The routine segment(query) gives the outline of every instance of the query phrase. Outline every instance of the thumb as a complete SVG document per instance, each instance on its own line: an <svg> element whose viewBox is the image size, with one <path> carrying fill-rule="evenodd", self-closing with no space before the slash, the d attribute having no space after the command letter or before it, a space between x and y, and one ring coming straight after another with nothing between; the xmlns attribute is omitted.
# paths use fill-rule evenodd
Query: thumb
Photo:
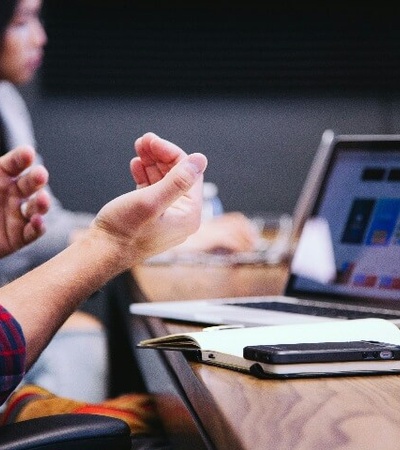
<svg viewBox="0 0 400 450"><path fill-rule="evenodd" d="M166 204L172 204L183 195L188 194L196 201L201 201L202 197L202 183L197 181L202 181L204 172L208 162L206 157L200 153L194 153L185 157L170 170L161 180L150 187L154 190L160 205L164 209Z"/></svg>

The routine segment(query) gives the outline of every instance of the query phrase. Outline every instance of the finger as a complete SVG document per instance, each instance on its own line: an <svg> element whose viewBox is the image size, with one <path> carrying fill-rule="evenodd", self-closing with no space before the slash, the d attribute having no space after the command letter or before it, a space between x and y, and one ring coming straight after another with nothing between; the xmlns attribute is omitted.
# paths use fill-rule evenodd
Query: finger
<svg viewBox="0 0 400 450"><path fill-rule="evenodd" d="M163 177L163 174L167 172L165 167L160 170L159 165L165 166L164 165L160 160L157 161L156 156L152 152L151 145L152 139L158 137L152 133L148 133L135 141L135 149L138 157L132 165L139 170L139 162L140 160L141 169L140 182L135 182L139 185L153 184Z"/></svg>
<svg viewBox="0 0 400 450"><path fill-rule="evenodd" d="M17 181L17 185L20 192L22 196L26 198L33 194L40 189L43 188L48 181L48 171L42 166L35 166L29 171L21 176Z"/></svg>
<svg viewBox="0 0 400 450"><path fill-rule="evenodd" d="M7 173L10 177L15 177L21 174L24 170L32 165L35 158L35 150L30 146L22 146L14 149L10 151L1 157L0 158L0 168Z"/></svg>
<svg viewBox="0 0 400 450"><path fill-rule="evenodd" d="M164 164L168 166L174 164L183 159L188 154L177 145L167 140L155 135L152 138L150 142L150 146L152 154L156 157L156 161L160 161Z"/></svg>
<svg viewBox="0 0 400 450"><path fill-rule="evenodd" d="M167 140L163 139L152 133L147 133L136 142L136 149L137 153L140 158L146 174L148 181L153 184L160 180L177 162L183 159L187 155L181 148Z"/></svg>
<svg viewBox="0 0 400 450"><path fill-rule="evenodd" d="M170 164L182 159L186 154L180 147L173 143L156 135L155 133L150 132L145 134L140 138L137 139L135 143L135 149L137 154L142 160L144 165L151 165L157 162L165 164Z"/></svg>
<svg viewBox="0 0 400 450"><path fill-rule="evenodd" d="M27 219L31 218L37 214L43 215L47 213L50 207L50 196L47 191L41 190L34 196L29 199L21 205L21 212L23 216Z"/></svg>
<svg viewBox="0 0 400 450"><path fill-rule="evenodd" d="M44 224L43 217L39 214L35 214L37 215L32 216L29 222L25 226L23 231L23 235L24 241L27 244L32 242L44 234L46 230Z"/></svg>
<svg viewBox="0 0 400 450"><path fill-rule="evenodd" d="M147 133L137 139L134 143L134 147L137 155L146 159L146 153L145 149L147 149L150 147L149 144L150 143L153 136L157 136L153 133Z"/></svg>
<svg viewBox="0 0 400 450"><path fill-rule="evenodd" d="M137 187L144 187L150 184L149 180L148 180L146 172L143 166L139 157L136 157L131 160L130 164L130 168L131 174L134 180L137 185Z"/></svg>
<svg viewBox="0 0 400 450"><path fill-rule="evenodd" d="M202 186L203 174L207 166L207 159L203 154L195 153L188 156L171 169L159 182L149 187L153 192L153 200L162 211L184 195L190 195L194 201L200 205L202 197Z"/></svg>

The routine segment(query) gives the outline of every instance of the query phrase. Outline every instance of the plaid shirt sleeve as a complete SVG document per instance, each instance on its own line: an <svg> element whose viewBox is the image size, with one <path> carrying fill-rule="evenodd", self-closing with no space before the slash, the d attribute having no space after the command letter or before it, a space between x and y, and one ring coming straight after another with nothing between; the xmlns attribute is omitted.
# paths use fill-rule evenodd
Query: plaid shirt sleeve
<svg viewBox="0 0 400 450"><path fill-rule="evenodd" d="M7 399L10 394L18 385L24 376L25 372L26 344L23 333L19 324L11 314L4 308L0 304L0 406Z"/></svg>

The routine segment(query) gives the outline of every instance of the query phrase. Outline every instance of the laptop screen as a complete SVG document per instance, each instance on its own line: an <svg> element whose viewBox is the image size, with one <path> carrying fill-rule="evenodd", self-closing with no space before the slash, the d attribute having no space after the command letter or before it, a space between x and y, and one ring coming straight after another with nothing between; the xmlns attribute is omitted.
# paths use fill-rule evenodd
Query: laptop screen
<svg viewBox="0 0 400 450"><path fill-rule="evenodd" d="M377 300L393 307L393 303L400 303L400 136L338 136L332 141L327 164L309 221L304 226L292 263L292 272L286 290L287 295L312 298L341 298L345 300L355 299L369 301ZM332 264L331 276L321 281L321 277L311 275L313 271L320 274L323 266ZM308 224L315 224L312 228Z"/></svg>

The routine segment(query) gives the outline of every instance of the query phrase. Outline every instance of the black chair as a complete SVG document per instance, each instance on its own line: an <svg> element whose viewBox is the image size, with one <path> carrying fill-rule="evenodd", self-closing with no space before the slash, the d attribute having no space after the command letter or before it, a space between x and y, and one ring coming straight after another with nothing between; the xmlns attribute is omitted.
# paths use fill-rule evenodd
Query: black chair
<svg viewBox="0 0 400 450"><path fill-rule="evenodd" d="M115 418L90 414L62 414L37 418L6 425L0 427L0 450L131 450L132 443L129 426L122 420Z"/></svg>

